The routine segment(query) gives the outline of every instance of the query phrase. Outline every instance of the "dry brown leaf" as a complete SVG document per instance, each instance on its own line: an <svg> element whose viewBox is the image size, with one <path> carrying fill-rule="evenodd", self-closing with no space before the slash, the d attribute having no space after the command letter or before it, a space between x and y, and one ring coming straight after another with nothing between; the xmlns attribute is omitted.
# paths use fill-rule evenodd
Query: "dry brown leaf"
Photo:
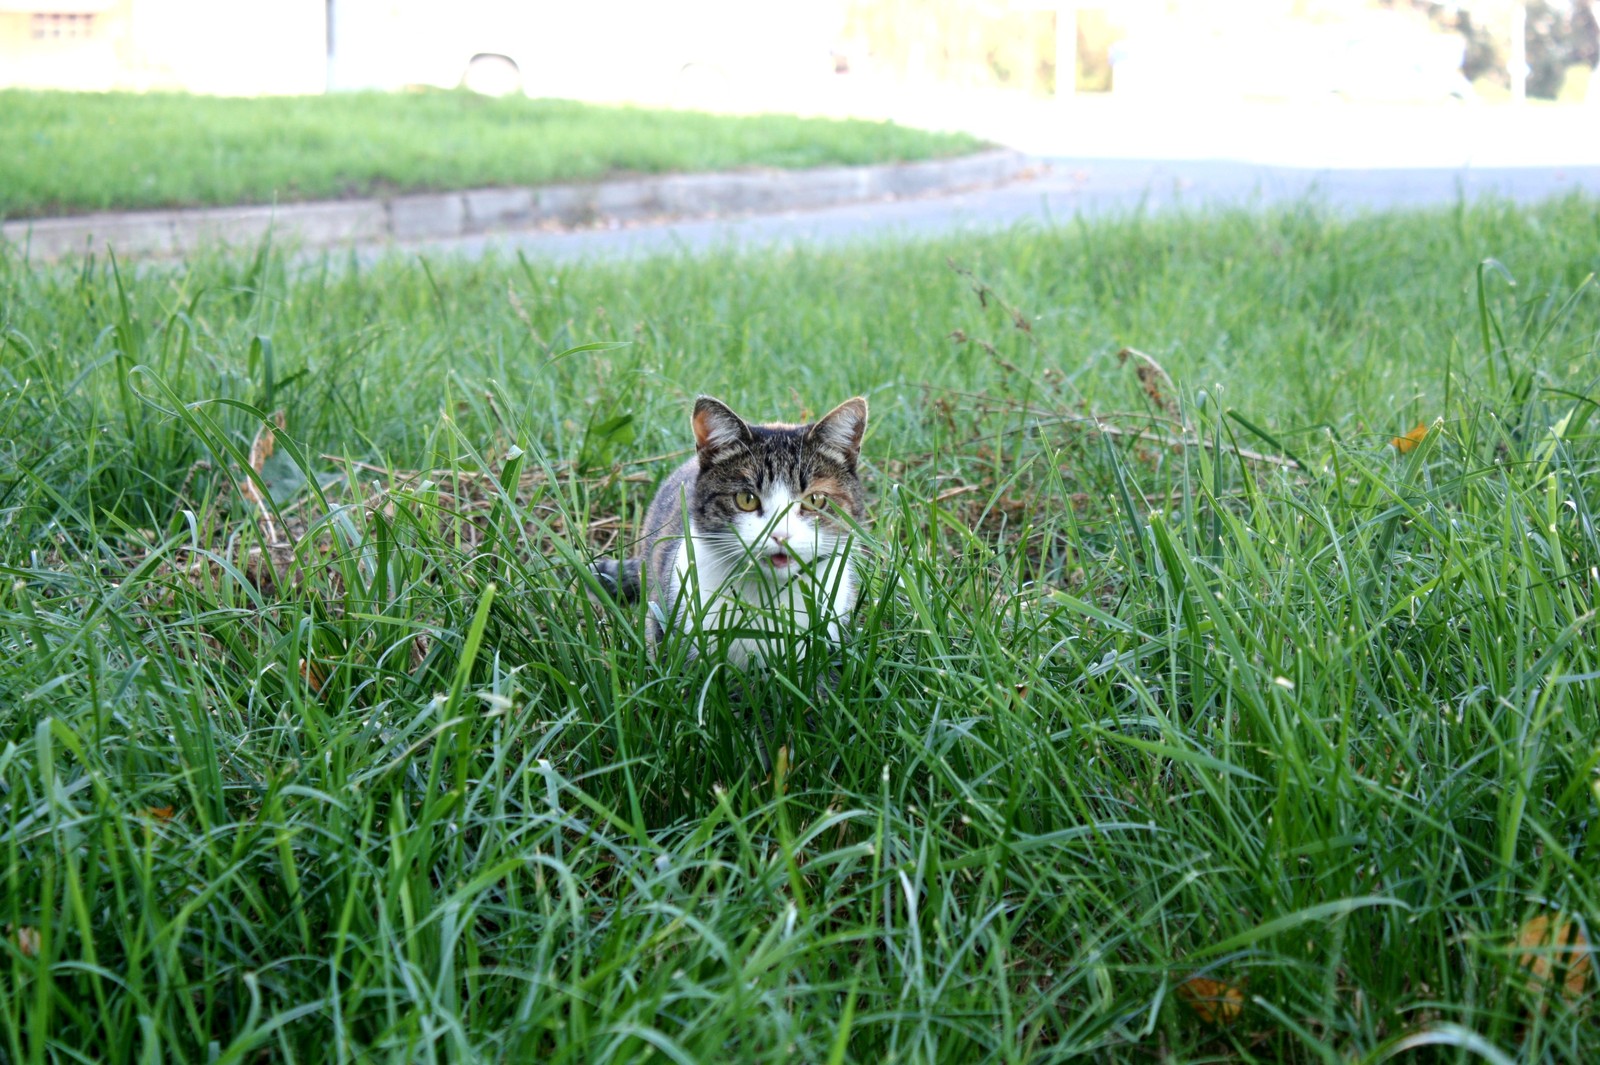
<svg viewBox="0 0 1600 1065"><path fill-rule="evenodd" d="M1560 990L1569 1002L1574 1002L1583 996L1585 986L1593 970L1592 958L1589 943L1580 928L1572 921L1559 914L1538 914L1524 923L1517 933L1517 964L1531 973L1535 985L1541 989L1552 986L1558 974L1563 974Z"/></svg>
<svg viewBox="0 0 1600 1065"><path fill-rule="evenodd" d="M1428 432L1428 424L1419 422L1415 427L1405 434L1391 439L1391 446L1395 447L1399 453L1406 454L1413 450L1422 443Z"/></svg>
<svg viewBox="0 0 1600 1065"><path fill-rule="evenodd" d="M272 413L269 417L272 424L263 425L253 439L248 456L248 461L252 469L259 475L263 472L266 461L274 453L276 430L282 430L286 424L285 412L280 409ZM247 477L241 479L241 491L253 504L262 505L263 501L253 481Z"/></svg>
<svg viewBox="0 0 1600 1065"><path fill-rule="evenodd" d="M175 815L175 807L170 805L148 807L140 811L140 815L148 819L162 822L171 820Z"/></svg>
<svg viewBox="0 0 1600 1065"><path fill-rule="evenodd" d="M1150 400L1158 407L1175 418L1180 415L1179 407L1174 397L1177 391L1170 377L1157 361L1149 355L1131 347L1125 347L1118 352L1118 362L1125 363L1131 358L1135 360L1135 372L1142 389Z"/></svg>
<svg viewBox="0 0 1600 1065"><path fill-rule="evenodd" d="M1176 993L1205 1023L1220 1027L1230 1024L1242 1015L1244 1003L1243 987L1199 976L1190 976L1177 986Z"/></svg>
<svg viewBox="0 0 1600 1065"><path fill-rule="evenodd" d="M23 956L31 958L39 956L41 948L41 937L37 929L29 926L14 927L8 924L6 928L6 933Z"/></svg>
<svg viewBox="0 0 1600 1065"><path fill-rule="evenodd" d="M307 684L314 692L320 692L326 680L324 671L314 662L308 659L300 658L298 664L300 673Z"/></svg>
<svg viewBox="0 0 1600 1065"><path fill-rule="evenodd" d="M950 499L969 493L978 491L979 487L975 485L960 485L941 491L935 498L935 502L944 502Z"/></svg>
<svg viewBox="0 0 1600 1065"><path fill-rule="evenodd" d="M281 535L267 500L249 475L239 478L240 493L257 509L256 518L266 544L268 555L264 561L254 548L245 562L245 572L260 588L276 587L293 560L293 548ZM258 476L262 474L266 463L275 450L276 431L282 430L286 424L285 412L280 409L269 414L269 424L262 425L252 442L248 457L249 464Z"/></svg>

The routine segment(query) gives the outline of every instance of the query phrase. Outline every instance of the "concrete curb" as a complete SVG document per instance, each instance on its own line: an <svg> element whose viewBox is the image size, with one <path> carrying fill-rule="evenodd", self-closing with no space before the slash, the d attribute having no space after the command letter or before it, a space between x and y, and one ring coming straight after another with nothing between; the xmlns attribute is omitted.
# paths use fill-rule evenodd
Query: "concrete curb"
<svg viewBox="0 0 1600 1065"><path fill-rule="evenodd" d="M0 241L20 248L33 261L53 261L75 254L113 249L120 257L178 256L216 245L251 245L271 234L308 248L435 239L541 227L578 228L688 216L764 213L808 209L998 185L1025 175L1035 164L1028 156L1007 149L954 159L854 167L831 167L797 171L769 170L662 176L581 184L467 190L460 192L288 205L95 214L75 217L11 221L0 225Z"/></svg>

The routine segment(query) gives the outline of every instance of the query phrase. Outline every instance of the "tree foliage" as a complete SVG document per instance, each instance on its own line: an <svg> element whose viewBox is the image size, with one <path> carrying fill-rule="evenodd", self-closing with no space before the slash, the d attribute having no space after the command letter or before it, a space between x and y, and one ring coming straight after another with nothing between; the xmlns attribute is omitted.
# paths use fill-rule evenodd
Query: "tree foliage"
<svg viewBox="0 0 1600 1065"><path fill-rule="evenodd" d="M1600 59L1600 29L1593 4L1587 0L1527 0L1525 34L1528 96L1556 99L1570 66L1594 67ZM1454 5L1442 5L1431 0L1412 0L1413 6L1425 9L1436 21L1459 32L1467 42L1462 71L1474 82L1484 81L1510 87L1511 29L1518 3L1513 0L1485 0L1451 10Z"/></svg>

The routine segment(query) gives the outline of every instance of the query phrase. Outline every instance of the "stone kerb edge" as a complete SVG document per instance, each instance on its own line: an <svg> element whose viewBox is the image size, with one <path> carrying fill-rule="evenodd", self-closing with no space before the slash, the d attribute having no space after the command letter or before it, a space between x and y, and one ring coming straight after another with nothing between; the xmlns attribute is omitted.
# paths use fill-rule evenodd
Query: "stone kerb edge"
<svg viewBox="0 0 1600 1065"><path fill-rule="evenodd" d="M428 240L544 225L579 226L670 217L757 213L806 209L998 184L1025 174L1032 162L1020 152L996 150L954 159L855 167L827 167L801 171L768 170L676 175L530 188L491 188L366 200L185 210L94 214L67 218L10 221L0 225L0 241L25 249L32 259L49 261L110 248L125 256L159 256L190 252L211 244L252 244L273 233L311 248L365 242Z"/></svg>

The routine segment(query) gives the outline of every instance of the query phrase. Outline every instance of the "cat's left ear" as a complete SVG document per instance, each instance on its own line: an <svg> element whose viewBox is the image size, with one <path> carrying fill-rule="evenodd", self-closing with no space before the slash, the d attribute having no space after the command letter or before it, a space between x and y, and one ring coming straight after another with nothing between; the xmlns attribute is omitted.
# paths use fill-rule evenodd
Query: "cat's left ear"
<svg viewBox="0 0 1600 1065"><path fill-rule="evenodd" d="M808 434L807 441L825 456L843 465L853 472L856 466L867 421L867 401L862 397L854 397L841 404L814 424Z"/></svg>

